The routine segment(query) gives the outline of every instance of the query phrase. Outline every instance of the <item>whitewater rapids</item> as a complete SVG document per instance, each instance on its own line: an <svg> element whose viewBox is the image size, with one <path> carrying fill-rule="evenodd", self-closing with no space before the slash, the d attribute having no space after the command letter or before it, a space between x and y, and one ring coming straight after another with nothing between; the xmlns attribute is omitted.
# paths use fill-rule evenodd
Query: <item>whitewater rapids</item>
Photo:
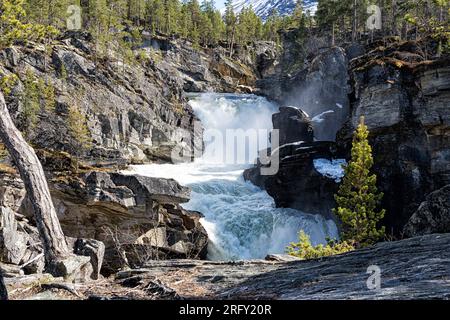
<svg viewBox="0 0 450 320"><path fill-rule="evenodd" d="M133 173L146 176L176 179L180 184L188 186L192 189L191 201L183 205L184 209L202 212L206 216L200 221L208 233L210 240L207 257L212 260L262 259L269 253L284 253L287 245L297 239L298 231L303 230L310 235L313 244L325 243L327 237L337 238L338 232L333 220L325 220L322 216L303 213L297 210L276 208L273 199L264 191L243 179L243 171L253 165L254 158L244 163L227 164L217 160L217 145L206 143L205 155L193 163L179 164L161 164L132 166ZM224 132L228 129L249 129L270 131L272 127L271 116L277 110L276 106L261 97L250 95L212 94L201 94L192 97L190 103L206 130L214 130ZM263 139L259 139L258 149L264 149L269 143L268 135ZM224 153L234 150L226 146Z"/></svg>

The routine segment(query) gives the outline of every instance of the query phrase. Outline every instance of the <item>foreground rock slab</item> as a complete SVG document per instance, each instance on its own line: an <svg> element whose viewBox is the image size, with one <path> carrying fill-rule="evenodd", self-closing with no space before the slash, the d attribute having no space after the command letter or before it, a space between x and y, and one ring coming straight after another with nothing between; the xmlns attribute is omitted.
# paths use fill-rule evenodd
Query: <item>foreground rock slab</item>
<svg viewBox="0 0 450 320"><path fill-rule="evenodd" d="M175 290L179 296L187 298L200 298L206 295L215 299L374 299L450 299L450 234L441 234L414 238L396 242L386 242L373 247L337 256L317 260L276 263L261 261L255 261L231 263L186 261L156 262L148 266L149 268L119 273L117 278L122 279L136 277L155 276L167 286ZM368 290L367 281L373 273L367 273L369 266L378 266L381 271L381 288L377 290Z"/></svg>
<svg viewBox="0 0 450 320"><path fill-rule="evenodd" d="M58 283L54 285L47 279L45 285L32 292L32 296L28 297L23 294L30 292L25 288L12 290L12 299L39 298L43 295L57 299L93 299L104 300L127 299L251 299L297 299L301 300L338 299L450 299L450 234L435 234L394 242L385 242L372 247L342 255L315 260L283 262L257 260L232 262L185 260L151 261L142 268L119 271L115 276L86 284L75 285L76 294L70 293L71 289ZM381 288L377 290L368 290L367 281L374 273L367 273L369 267L373 270L379 267ZM21 278L28 279L27 276L7 279L6 284L11 289L18 287Z"/></svg>
<svg viewBox="0 0 450 320"><path fill-rule="evenodd" d="M222 298L261 299L364 299L450 299L450 234L441 234L414 238L396 242L386 242L373 247L338 256L316 260L296 262L280 265L273 271L250 278L231 288L221 292L218 296ZM381 272L381 288L373 290L368 289L367 282L374 273L367 270L378 268Z"/></svg>

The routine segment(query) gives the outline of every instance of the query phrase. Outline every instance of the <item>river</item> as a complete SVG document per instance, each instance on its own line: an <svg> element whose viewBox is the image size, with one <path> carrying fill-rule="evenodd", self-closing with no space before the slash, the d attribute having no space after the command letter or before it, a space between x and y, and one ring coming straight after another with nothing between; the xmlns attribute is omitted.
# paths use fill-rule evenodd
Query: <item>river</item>
<svg viewBox="0 0 450 320"><path fill-rule="evenodd" d="M252 95L218 94L209 93L192 96L190 103L206 130L216 137L215 141L207 141L204 155L193 163L140 165L132 167L133 172L141 175L165 178L172 178L192 189L191 201L182 206L186 209L202 212L205 216L202 223L208 233L210 241L208 258L212 260L232 260L264 258L268 253L283 253L290 242L296 240L298 232L303 229L309 235L314 244L325 243L327 237L336 238L339 233L333 221L324 219L321 215L308 214L292 209L276 208L273 199L264 191L243 179L243 171L253 165L254 159L251 145L247 144L246 155L242 155L243 150L226 140L223 144L217 144L217 137L221 132L223 137L227 137L227 131L238 130L259 132L258 149L264 149L269 143L269 132L272 128L271 117L277 110L277 106L264 98ZM226 157L233 152L238 154L234 157ZM237 161L238 157L246 161Z"/></svg>

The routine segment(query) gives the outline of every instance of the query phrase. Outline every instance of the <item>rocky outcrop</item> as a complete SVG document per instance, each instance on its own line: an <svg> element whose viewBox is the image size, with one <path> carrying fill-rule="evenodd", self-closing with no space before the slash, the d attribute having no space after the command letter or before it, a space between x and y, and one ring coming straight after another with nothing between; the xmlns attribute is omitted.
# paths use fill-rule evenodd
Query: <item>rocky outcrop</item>
<svg viewBox="0 0 450 320"><path fill-rule="evenodd" d="M4 273L8 276L13 276L27 274L39 274L45 271L45 267L44 254L38 230L24 217L8 208L0 207L0 273ZM81 239L75 239L67 237L67 241L74 254L74 256L55 265L55 272L69 276L68 281L82 282L99 279L101 266L103 262L105 247L103 243L95 240ZM13 274L7 274L13 269Z"/></svg>
<svg viewBox="0 0 450 320"><path fill-rule="evenodd" d="M412 41L398 42L387 39L376 41L368 45L353 44L343 48L330 48L320 39L312 35L307 38L302 55L295 54L295 43L288 33L284 40L284 51L275 74L259 81L262 93L276 100L299 106L310 115L317 140L334 140L335 133L339 157L349 159L352 134L359 122L360 116L364 116L371 133L370 140L374 156L374 171L377 175L378 187L384 194L383 207L388 210L383 222L387 227L388 233L400 235L405 225L428 194L449 184L450 160L449 119L450 84L449 55L429 60L436 52L425 53L421 48L425 47L432 51L436 46ZM297 164L289 169L295 173L298 168L306 176L310 170L302 164ZM297 173L298 179L308 179ZM316 45L310 44L315 39Z"/></svg>
<svg viewBox="0 0 450 320"><path fill-rule="evenodd" d="M405 235L409 237L434 233L443 233L450 232L450 184L440 189L429 194L424 202L422 202L417 210L411 217L405 227L404 230Z"/></svg>
<svg viewBox="0 0 450 320"><path fill-rule="evenodd" d="M279 131L279 144L280 146L301 141L306 142L313 142L314 138L314 133L312 125L308 115L301 110L295 107L281 107L279 112L272 115L273 129Z"/></svg>
<svg viewBox="0 0 450 320"><path fill-rule="evenodd" d="M450 272L450 234L441 234L414 238L396 242L386 242L364 249L336 256L314 260L277 263L261 261L251 261L232 263L215 262L171 261L151 262L146 268L121 272L117 277L123 282L127 279L139 278L143 283L157 277L166 287L171 289L181 297L192 298L208 297L217 299L270 300L276 299L285 300L388 299L445 299L450 297L449 281L448 276ZM380 288L368 287L367 283L374 285L370 278L378 269L380 273ZM176 278L169 276L179 270ZM183 284L179 284L178 279L184 279Z"/></svg>
<svg viewBox="0 0 450 320"><path fill-rule="evenodd" d="M91 257L91 262L94 267L94 271L98 271L100 256L105 255L104 272L111 272L123 266L137 266L150 259L173 258L202 258L206 256L208 240L206 232L200 223L201 213L184 210L179 204L189 201L190 190L171 180L103 172L91 172L80 177L56 176L50 180L50 188L59 219L65 235L73 239L72 243L75 251L82 255ZM33 215L25 198L18 178L9 177L17 183L3 190L3 194L17 194L16 201L8 203L13 207L19 208L18 211L32 221ZM106 250L99 248L98 243L79 239L94 239L105 244ZM13 262L19 264L28 261L34 257L28 256ZM4 245L11 244L15 252L19 249L16 244L12 245L13 239L9 239ZM24 217L24 226L29 227L28 220ZM14 243L23 243L26 250L26 240ZM8 223L11 229L15 226ZM13 233L17 237L21 233ZM38 243L29 239L30 243Z"/></svg>
<svg viewBox="0 0 450 320"><path fill-rule="evenodd" d="M280 147L276 149L267 151L271 159L270 164L263 164L259 160L256 166L245 171L244 178L267 191L274 199L277 207L285 207L297 209L304 212L323 215L327 218L333 218L331 210L334 206L334 195L337 190L338 184L335 179L326 176L318 172L314 164L315 159L335 159L339 154L334 142L313 141L314 132L309 117L300 109L293 107L281 107L280 112L273 115L273 128L279 130L280 142ZM275 160L279 165L279 169L274 175L264 175L260 169L273 164Z"/></svg>
<svg viewBox="0 0 450 320"><path fill-rule="evenodd" d="M273 271L251 277L235 286L222 291L219 296L223 298L238 299L281 299L286 300L369 299L445 299L450 297L448 276L450 272L449 256L450 238L449 234L424 236L396 242L385 242L372 247L337 256L318 260L294 262L277 266ZM378 269L380 273L380 289L371 289L367 284L375 284L369 277L375 275Z"/></svg>

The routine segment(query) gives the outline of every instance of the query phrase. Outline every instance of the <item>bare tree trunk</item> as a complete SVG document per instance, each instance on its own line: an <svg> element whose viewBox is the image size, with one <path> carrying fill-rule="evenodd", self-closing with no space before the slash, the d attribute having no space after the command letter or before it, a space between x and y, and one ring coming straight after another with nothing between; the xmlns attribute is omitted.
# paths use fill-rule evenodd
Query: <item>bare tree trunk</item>
<svg viewBox="0 0 450 320"><path fill-rule="evenodd" d="M24 139L19 131L15 126L10 116L2 93L0 91L0 137L18 169L21 177L25 185L28 197L32 205L37 225L43 245L47 267L51 266L64 259L70 257L70 252L55 210L42 166L34 151Z"/></svg>
<svg viewBox="0 0 450 320"><path fill-rule="evenodd" d="M333 22L332 27L332 45L334 48L335 44L335 22Z"/></svg>
<svg viewBox="0 0 450 320"><path fill-rule="evenodd" d="M229 56L231 59L233 55L234 46L235 38L235 26L233 26L232 37L230 45L230 49Z"/></svg>
<svg viewBox="0 0 450 320"><path fill-rule="evenodd" d="M396 21L397 15L397 0L392 0L392 14L391 12L392 18L392 26L391 31L393 36L397 36L398 34L397 19Z"/></svg>
<svg viewBox="0 0 450 320"><path fill-rule="evenodd" d="M354 0L353 9L352 27L352 42L354 42L356 41L357 31L357 0Z"/></svg>
<svg viewBox="0 0 450 320"><path fill-rule="evenodd" d="M8 293L6 287L4 283L2 272L0 270L0 301L4 300L8 300Z"/></svg>

